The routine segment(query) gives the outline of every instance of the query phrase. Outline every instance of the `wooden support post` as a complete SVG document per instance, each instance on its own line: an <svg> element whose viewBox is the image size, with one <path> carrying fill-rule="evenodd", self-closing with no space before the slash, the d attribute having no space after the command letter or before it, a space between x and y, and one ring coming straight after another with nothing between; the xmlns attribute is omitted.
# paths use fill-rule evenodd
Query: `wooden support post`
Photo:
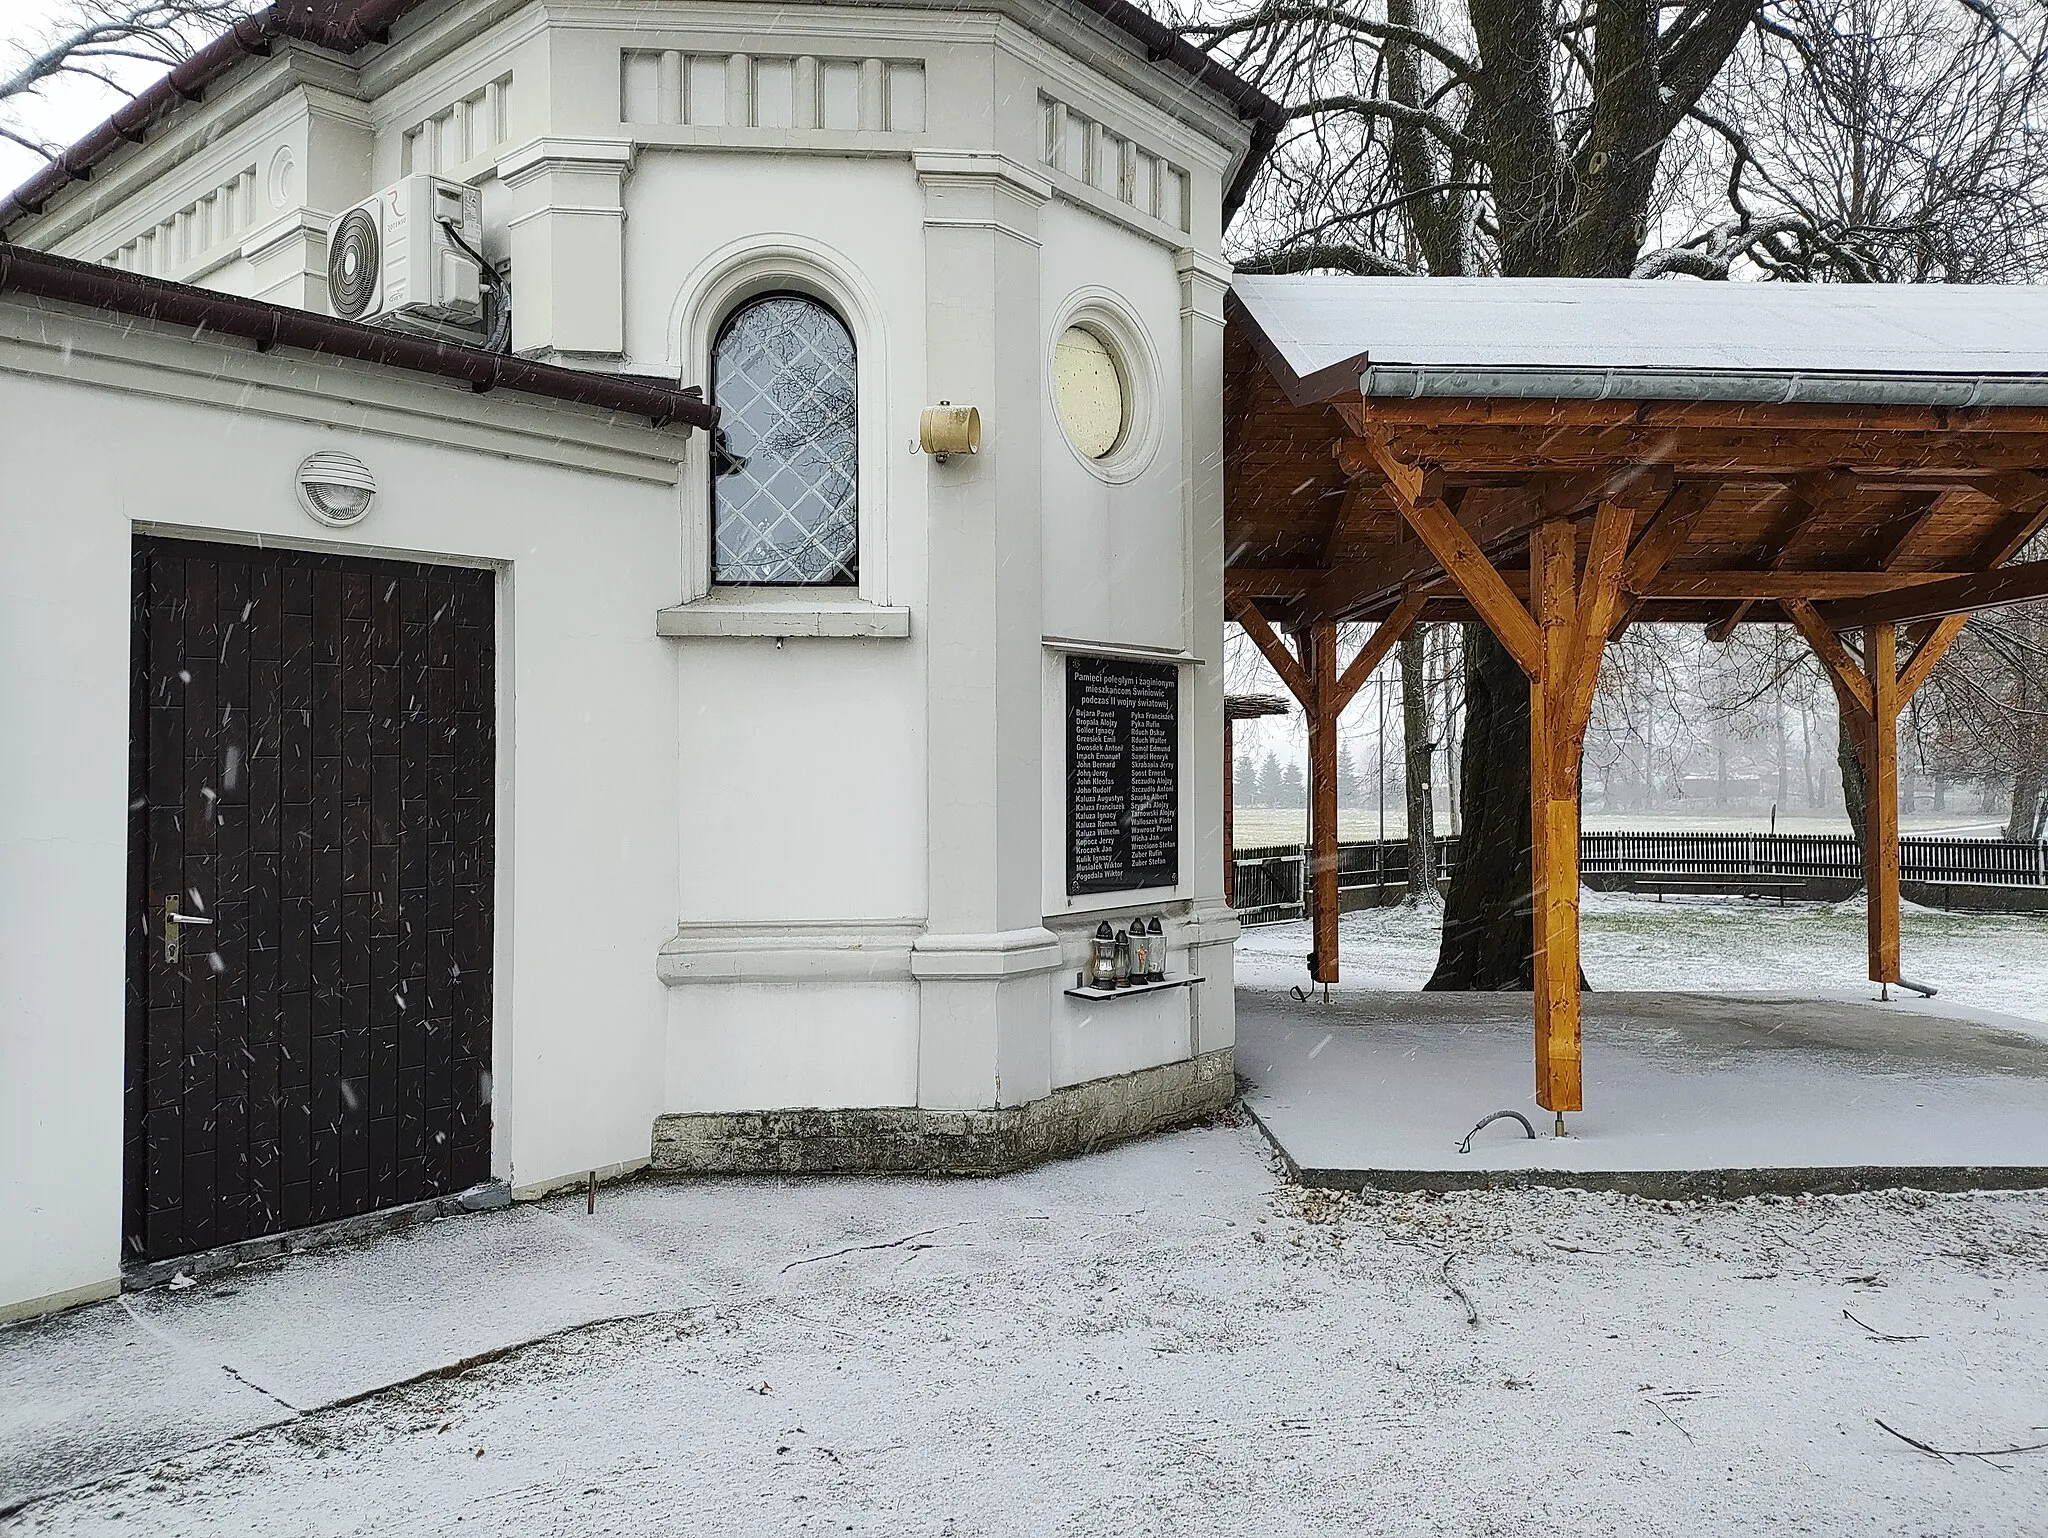
<svg viewBox="0 0 2048 1538"><path fill-rule="evenodd" d="M1899 703L1896 625L1880 622L1865 631L1864 662L1873 700L1869 755L1865 766L1866 824L1865 857L1869 978L1887 985L1900 981L1900 871L1897 739Z"/></svg>
<svg viewBox="0 0 2048 1538"><path fill-rule="evenodd" d="M1339 982L1339 892L1337 802L1337 736L1338 706L1336 656L1336 625L1320 622L1302 632L1305 668L1310 683L1308 792L1313 898L1313 981L1327 985Z"/></svg>
<svg viewBox="0 0 2048 1538"><path fill-rule="evenodd" d="M1884 988L1901 981L1900 886L1897 736L1898 717L1906 701L1927 681L1939 659L1964 628L1964 616L1947 616L1928 627L1902 671L1898 663L1898 626L1887 621L1867 625L1860 666L1819 611L1806 602L1790 601L1783 606L1823 664L1834 687L1865 778L1865 858L1868 974Z"/></svg>
<svg viewBox="0 0 2048 1538"><path fill-rule="evenodd" d="M1223 747L1223 770L1222 853L1225 903L1235 907L1234 884L1234 722L1226 710L1224 722Z"/></svg>
<svg viewBox="0 0 2048 1538"><path fill-rule="evenodd" d="M1538 1105L1560 1115L1583 1106L1580 1037L1577 757L1574 753L1572 652L1578 626L1574 534L1569 521L1555 520L1540 525L1531 543L1531 608L1541 636L1540 663L1530 679L1530 763L1531 767L1535 1049Z"/></svg>

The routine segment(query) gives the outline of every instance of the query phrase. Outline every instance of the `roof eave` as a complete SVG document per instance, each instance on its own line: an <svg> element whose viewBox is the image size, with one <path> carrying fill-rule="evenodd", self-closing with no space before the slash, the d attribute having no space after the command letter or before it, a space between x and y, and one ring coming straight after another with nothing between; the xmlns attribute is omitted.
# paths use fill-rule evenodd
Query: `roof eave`
<svg viewBox="0 0 2048 1538"><path fill-rule="evenodd" d="M2048 406L2048 374L1960 374L1743 370L1609 369L1372 363L1361 358L1352 377L1363 397L1383 399L1472 398L1751 403L1755 404L1908 406L1948 409Z"/></svg>

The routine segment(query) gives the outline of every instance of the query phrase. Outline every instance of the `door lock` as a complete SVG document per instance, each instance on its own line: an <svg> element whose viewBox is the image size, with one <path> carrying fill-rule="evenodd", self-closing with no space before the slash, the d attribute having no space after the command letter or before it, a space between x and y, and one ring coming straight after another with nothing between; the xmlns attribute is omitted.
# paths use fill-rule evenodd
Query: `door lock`
<svg viewBox="0 0 2048 1538"><path fill-rule="evenodd" d="M215 921L208 917L184 914L177 911L177 898L173 896L164 899L163 916L163 934L164 960L169 965L178 964L181 953L181 926L212 926Z"/></svg>

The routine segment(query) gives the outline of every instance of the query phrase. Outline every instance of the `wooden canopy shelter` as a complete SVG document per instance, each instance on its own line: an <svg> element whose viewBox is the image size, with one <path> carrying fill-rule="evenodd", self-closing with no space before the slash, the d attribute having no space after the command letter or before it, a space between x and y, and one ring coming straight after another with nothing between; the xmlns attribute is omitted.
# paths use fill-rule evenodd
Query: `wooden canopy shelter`
<svg viewBox="0 0 2048 1538"><path fill-rule="evenodd" d="M1896 718L1974 610L2048 595L2048 560L2007 565L2048 517L2048 288L1949 288L1495 279L1422 279L1240 277L1233 286L1226 344L1226 604L1308 716L1314 979L1337 981L1336 761L1337 716L1417 620L1483 621L1530 678L1537 1103L1559 1114L1581 1108L1578 873L1580 757L1604 645L1633 622L1695 622L1722 640L1740 623L1791 623L1808 640L1838 692L1868 783L1867 885L1870 978L1900 984ZM1337 625L1378 621L1366 645L1340 667Z"/></svg>

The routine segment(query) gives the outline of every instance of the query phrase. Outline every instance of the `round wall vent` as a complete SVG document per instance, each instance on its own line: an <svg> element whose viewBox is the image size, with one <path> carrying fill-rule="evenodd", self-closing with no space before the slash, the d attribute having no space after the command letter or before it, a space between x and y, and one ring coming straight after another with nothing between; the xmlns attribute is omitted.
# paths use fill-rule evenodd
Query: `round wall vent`
<svg viewBox="0 0 2048 1538"><path fill-rule="evenodd" d="M325 526L344 527L360 522L370 511L378 489L371 470L354 456L342 451L319 451L306 458L298 469L296 481L299 498L307 513Z"/></svg>
<svg viewBox="0 0 2048 1538"><path fill-rule="evenodd" d="M380 286L381 241L376 219L368 208L358 207L343 216L330 236L328 279L332 309L339 318L358 320L374 305Z"/></svg>

